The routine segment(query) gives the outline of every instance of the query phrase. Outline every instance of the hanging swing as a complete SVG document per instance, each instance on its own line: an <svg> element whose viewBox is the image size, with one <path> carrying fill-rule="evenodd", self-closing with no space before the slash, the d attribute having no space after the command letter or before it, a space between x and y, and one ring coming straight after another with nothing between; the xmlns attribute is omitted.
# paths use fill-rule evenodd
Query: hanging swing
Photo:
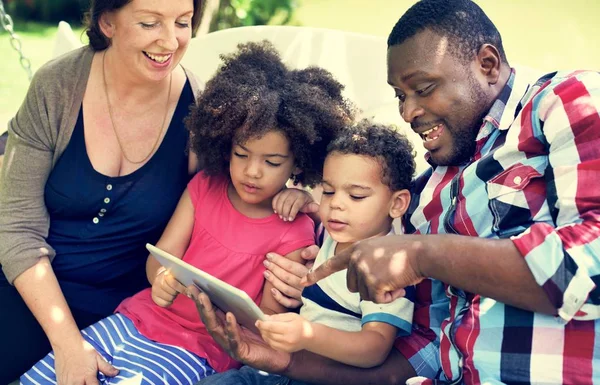
<svg viewBox="0 0 600 385"><path fill-rule="evenodd" d="M5 10L3 1L0 0L0 24L4 30L8 32L10 36L10 43L12 47L19 55L19 60L22 68L26 71L29 81L31 81L33 75L30 60L23 54L22 47L22 42L19 37L14 31L14 26L12 18ZM0 156L4 155L6 143L8 138L8 132L4 132L0 137Z"/></svg>

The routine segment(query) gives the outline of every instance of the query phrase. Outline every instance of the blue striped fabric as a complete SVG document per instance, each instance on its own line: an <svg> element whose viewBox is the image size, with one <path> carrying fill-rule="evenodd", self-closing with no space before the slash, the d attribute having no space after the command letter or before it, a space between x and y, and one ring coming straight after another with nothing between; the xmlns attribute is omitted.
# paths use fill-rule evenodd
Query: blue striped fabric
<svg viewBox="0 0 600 385"><path fill-rule="evenodd" d="M181 348L175 346L157 343L146 338L139 333L129 319L119 314L114 314L83 330L82 335L102 356L107 361L121 371L116 377L111 378L99 373L98 378L100 384L157 385L173 384L182 385L192 385L207 376L215 373L205 360ZM21 384L57 384L54 368L54 354L51 352L21 377Z"/></svg>

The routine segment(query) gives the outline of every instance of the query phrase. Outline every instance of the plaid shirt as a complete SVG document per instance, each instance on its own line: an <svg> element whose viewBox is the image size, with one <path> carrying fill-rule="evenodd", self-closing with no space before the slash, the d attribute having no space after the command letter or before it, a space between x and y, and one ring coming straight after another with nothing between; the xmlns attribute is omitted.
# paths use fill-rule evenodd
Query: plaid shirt
<svg viewBox="0 0 600 385"><path fill-rule="evenodd" d="M441 363L445 377L456 383L478 384L487 383L568 383L575 384L600 383L600 291L594 283L600 281L600 190L595 183L600 180L600 74L593 72L561 72L540 76L528 70L513 70L508 82L485 118L477 138L476 155L465 165L432 168L415 181L415 191L408 218L407 230L425 234L451 233L488 238L510 238L525 259L535 278L559 311L558 317L528 312L479 295L447 286L446 293L450 299L450 317L443 321L440 348Z"/></svg>

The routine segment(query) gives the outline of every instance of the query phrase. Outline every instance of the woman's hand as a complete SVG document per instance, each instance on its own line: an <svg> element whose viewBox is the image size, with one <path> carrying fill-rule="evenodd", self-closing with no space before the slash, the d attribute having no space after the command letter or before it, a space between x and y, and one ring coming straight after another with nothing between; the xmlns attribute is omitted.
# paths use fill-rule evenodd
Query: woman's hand
<svg viewBox="0 0 600 385"><path fill-rule="evenodd" d="M264 274L266 280L270 282L274 287L272 293L275 299L282 305L289 309L297 308L302 304L301 299L301 294L303 287L300 282L302 278L306 275L318 253L319 249L315 244L304 249L301 254L302 258L307 261L305 265L293 261L275 253L268 253L264 264L267 269Z"/></svg>
<svg viewBox="0 0 600 385"><path fill-rule="evenodd" d="M171 305L179 293L185 293L186 288L178 281L163 267L160 267L155 278L152 285L152 299L158 306L167 307Z"/></svg>
<svg viewBox="0 0 600 385"><path fill-rule="evenodd" d="M56 377L58 385L98 385L98 371L109 377L114 377L120 372L105 360L87 341L80 337L79 339L65 346L54 348Z"/></svg>
<svg viewBox="0 0 600 385"><path fill-rule="evenodd" d="M295 188L287 188L278 193L272 200L272 206L275 213L278 214L281 219L285 221L293 221L298 213L301 212L308 214L317 213L319 209L319 205L314 200L312 196L309 192Z"/></svg>

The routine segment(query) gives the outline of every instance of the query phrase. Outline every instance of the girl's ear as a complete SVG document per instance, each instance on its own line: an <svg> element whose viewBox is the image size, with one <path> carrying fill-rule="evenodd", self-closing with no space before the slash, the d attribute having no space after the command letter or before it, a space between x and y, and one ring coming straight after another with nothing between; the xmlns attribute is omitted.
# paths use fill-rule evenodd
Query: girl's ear
<svg viewBox="0 0 600 385"><path fill-rule="evenodd" d="M406 189L401 189L403 190L398 190L393 193L390 202L390 207L389 214L391 218L398 218L402 216L407 210L409 206L411 198L410 192Z"/></svg>
<svg viewBox="0 0 600 385"><path fill-rule="evenodd" d="M110 12L104 12L100 17L99 22L99 26L102 32L107 38L111 39L114 35L115 28L113 20L114 14Z"/></svg>

